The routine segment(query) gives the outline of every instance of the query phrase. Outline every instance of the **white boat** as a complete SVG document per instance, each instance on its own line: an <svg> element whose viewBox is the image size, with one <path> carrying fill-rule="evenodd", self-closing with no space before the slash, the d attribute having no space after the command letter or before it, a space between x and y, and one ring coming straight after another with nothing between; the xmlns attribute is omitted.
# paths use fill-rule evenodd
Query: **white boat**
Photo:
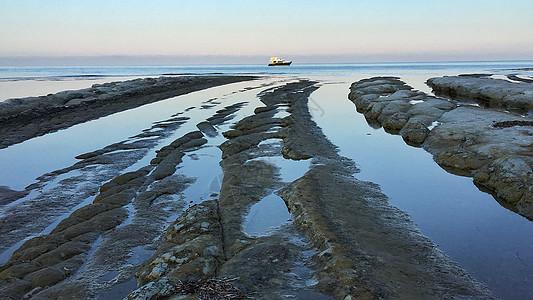
<svg viewBox="0 0 533 300"><path fill-rule="evenodd" d="M281 59L277 57L273 57L271 58L270 59L270 64L269 62L268 66L289 66L292 62L293 61L289 61Z"/></svg>

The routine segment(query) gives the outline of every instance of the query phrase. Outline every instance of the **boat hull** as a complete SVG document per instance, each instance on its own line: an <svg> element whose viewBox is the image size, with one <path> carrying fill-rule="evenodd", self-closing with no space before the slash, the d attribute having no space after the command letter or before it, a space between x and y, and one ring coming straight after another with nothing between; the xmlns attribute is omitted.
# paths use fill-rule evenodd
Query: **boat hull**
<svg viewBox="0 0 533 300"><path fill-rule="evenodd" d="M269 63L268 66L291 66L289 65L293 62L291 61L289 62L273 63Z"/></svg>

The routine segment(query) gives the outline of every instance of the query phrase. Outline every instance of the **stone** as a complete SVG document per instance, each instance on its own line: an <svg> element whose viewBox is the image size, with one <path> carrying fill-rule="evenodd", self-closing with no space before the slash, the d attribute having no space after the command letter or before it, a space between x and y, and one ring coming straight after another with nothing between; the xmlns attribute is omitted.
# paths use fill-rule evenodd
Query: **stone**
<svg viewBox="0 0 533 300"><path fill-rule="evenodd" d="M447 76L428 79L427 84L432 87L435 93L441 95L445 95L460 100L469 100L474 101L486 106L495 107L503 107L507 109L515 109L523 111L533 110L533 88L530 83L524 82L511 82L501 79L496 79L487 77L491 75L479 76Z"/></svg>

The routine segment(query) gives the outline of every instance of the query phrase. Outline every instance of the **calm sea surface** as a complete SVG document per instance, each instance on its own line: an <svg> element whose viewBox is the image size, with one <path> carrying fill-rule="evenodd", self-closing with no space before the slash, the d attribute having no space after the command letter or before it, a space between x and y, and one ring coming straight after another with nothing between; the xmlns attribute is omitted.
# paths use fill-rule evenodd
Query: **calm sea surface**
<svg viewBox="0 0 533 300"><path fill-rule="evenodd" d="M71 78L86 79L104 77L149 76L157 76L165 74L188 74L203 75L226 74L241 74L312 76L350 76L364 74L371 76L388 75L423 75L436 76L450 74L487 72L494 73L533 73L513 69L533 68L533 61L496 61L492 62L445 62L423 63L376 63L354 64L299 64L295 63L289 67L269 67L265 65L211 65L189 66L94 66L72 67L0 67L0 79L13 79L17 80L36 79L60 79Z"/></svg>
<svg viewBox="0 0 533 300"><path fill-rule="evenodd" d="M74 90L89 87L94 84L112 81L121 81L139 77L158 76L167 74L180 75L218 75L225 74L306 77L317 78L340 78L348 80L353 80L375 76L398 76L406 79L414 88L428 92L428 87L423 83L430 77L471 73L485 73L504 74L533 75L533 61L495 61L491 62L444 62L422 63L375 63L353 64L301 64L295 63L289 67L269 67L265 65L210 65L188 66L105 66L53 67L0 67L0 101L13 98L44 95L64 90Z"/></svg>

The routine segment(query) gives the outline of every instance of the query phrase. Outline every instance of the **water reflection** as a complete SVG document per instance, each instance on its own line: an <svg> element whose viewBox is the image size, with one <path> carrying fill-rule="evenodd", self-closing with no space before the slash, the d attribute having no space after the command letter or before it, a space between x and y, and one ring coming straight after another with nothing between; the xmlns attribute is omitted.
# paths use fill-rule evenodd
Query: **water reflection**
<svg viewBox="0 0 533 300"><path fill-rule="evenodd" d="M0 150L0 185L8 186L12 189L20 190L32 183L34 179L45 173L72 165L77 161L74 156L99 149L118 141L126 140L147 128L151 127L153 122L170 118L173 113L187 111L183 116L193 118L190 122L185 123L176 134L183 134L196 129L196 123L212 115L215 109L197 109L187 110L187 108L194 106L203 101L222 95L228 95L239 89L270 83L272 79L253 82L248 82L225 85L184 95L153 103L81 124L76 125L66 129L29 140ZM231 101L241 101L250 99L250 94L243 93L237 97L232 97ZM161 146L178 137L174 135L160 142ZM256 91L249 91L255 96ZM232 104L227 102L223 105Z"/></svg>
<svg viewBox="0 0 533 300"><path fill-rule="evenodd" d="M244 232L250 236L262 236L266 235L271 231L288 222L291 216L284 201L278 195L270 194L252 206L248 214L244 223Z"/></svg>
<svg viewBox="0 0 533 300"><path fill-rule="evenodd" d="M507 299L532 299L533 293L530 282L533 277L533 269L528 267L533 265L533 223L499 205L492 196L478 190L472 182L472 178L455 176L444 171L432 159L431 155L422 149L407 146L400 136L387 134L381 129L374 129L369 126L363 116L355 111L355 107L347 98L349 84L355 80L347 79L345 83L324 85L311 96L326 110L323 116L314 116L314 119L331 141L339 147L341 155L353 159L362 171L355 176L359 179L379 183L383 192L390 197L390 203L409 213L421 231L477 279L487 284L495 296Z"/></svg>

